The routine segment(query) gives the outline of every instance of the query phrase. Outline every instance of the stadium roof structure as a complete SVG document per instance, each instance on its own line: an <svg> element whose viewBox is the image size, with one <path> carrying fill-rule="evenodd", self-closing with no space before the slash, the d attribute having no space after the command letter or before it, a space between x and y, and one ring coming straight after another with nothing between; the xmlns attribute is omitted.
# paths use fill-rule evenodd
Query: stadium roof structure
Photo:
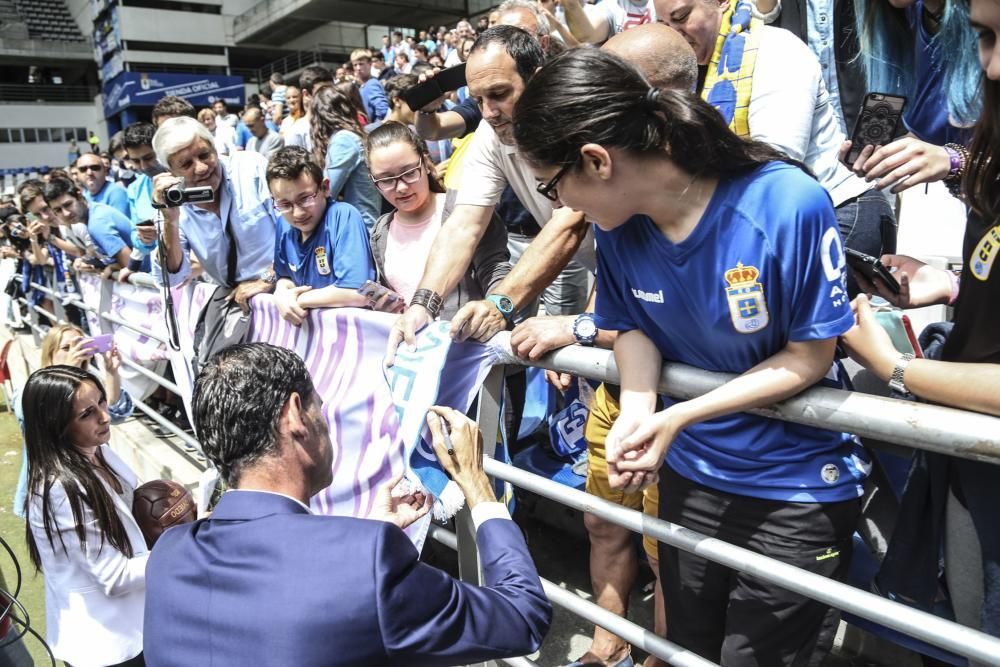
<svg viewBox="0 0 1000 667"><path fill-rule="evenodd" d="M325 23L336 21L369 25L406 26L411 27L455 23L461 18L480 13L497 4L499 0L396 0L392 1L364 0L263 0L235 18L234 35L236 44L249 43L268 45L281 45Z"/></svg>

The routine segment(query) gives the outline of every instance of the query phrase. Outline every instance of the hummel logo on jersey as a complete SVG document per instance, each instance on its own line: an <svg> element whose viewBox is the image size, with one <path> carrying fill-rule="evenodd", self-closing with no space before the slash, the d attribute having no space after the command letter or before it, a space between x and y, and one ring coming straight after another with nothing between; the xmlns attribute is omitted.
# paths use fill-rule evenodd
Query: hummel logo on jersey
<svg viewBox="0 0 1000 667"><path fill-rule="evenodd" d="M663 304L664 300L663 291L661 290L654 292L646 292L635 288L631 288L634 297L647 302Z"/></svg>

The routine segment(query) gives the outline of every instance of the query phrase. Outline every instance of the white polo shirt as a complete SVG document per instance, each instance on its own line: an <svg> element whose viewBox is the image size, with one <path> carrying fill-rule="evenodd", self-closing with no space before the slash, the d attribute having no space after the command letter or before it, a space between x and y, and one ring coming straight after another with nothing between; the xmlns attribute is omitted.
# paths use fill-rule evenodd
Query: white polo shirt
<svg viewBox="0 0 1000 667"><path fill-rule="evenodd" d="M550 219L554 210L552 201L537 192L537 183L527 163L518 152L516 147L503 144L490 124L482 120L476 131L462 163L461 183L456 200L456 205L470 205L484 207L495 207L508 183L519 200L532 215L539 227L543 227ZM574 258L592 272L596 271L596 257L592 235L589 231Z"/></svg>

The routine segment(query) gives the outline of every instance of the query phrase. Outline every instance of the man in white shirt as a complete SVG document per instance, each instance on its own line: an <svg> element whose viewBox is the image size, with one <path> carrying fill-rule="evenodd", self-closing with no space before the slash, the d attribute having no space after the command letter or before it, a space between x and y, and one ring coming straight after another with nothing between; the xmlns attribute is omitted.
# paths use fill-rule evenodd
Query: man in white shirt
<svg viewBox="0 0 1000 667"><path fill-rule="evenodd" d="M512 111L530 76L542 65L544 55L538 42L522 29L498 24L479 36L467 60L467 78L471 96L478 102L484 114L463 162L462 182L453 213L445 220L436 238L422 280L409 308L397 321L390 336L387 362L392 364L399 341L414 342L416 332L437 317L441 301L459 282L502 194L508 184L540 228L509 274L485 300L469 302L452 318L452 337L485 341L512 322L514 313L530 306L543 290L550 286L574 258L578 263L573 275L563 282L559 294L545 304L547 314L581 313L587 300L587 274L596 268L593 240L581 213L556 205L557 198L541 194L532 172L513 144Z"/></svg>
<svg viewBox="0 0 1000 667"><path fill-rule="evenodd" d="M749 135L753 139L770 144L793 159L801 161L828 192L832 200L845 246L876 257L896 252L896 222L893 208L885 196L870 183L852 173L839 159L839 149L846 139L839 117L825 84L819 61L807 45L787 30L764 25L750 30L760 30L760 41L752 74L752 91L749 99L748 118ZM710 65L729 0L654 0L661 21L678 31L693 48L700 66ZM859 288L852 274L848 271L848 292L852 298Z"/></svg>
<svg viewBox="0 0 1000 667"><path fill-rule="evenodd" d="M217 122L228 125L235 130L238 123L239 119L235 114L229 113L225 101L221 98L213 102L212 109L215 111Z"/></svg>

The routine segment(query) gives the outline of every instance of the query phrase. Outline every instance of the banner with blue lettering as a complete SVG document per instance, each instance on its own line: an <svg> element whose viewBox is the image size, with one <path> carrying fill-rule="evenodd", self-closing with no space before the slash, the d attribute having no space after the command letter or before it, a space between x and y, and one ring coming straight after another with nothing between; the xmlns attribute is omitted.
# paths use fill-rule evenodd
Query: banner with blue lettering
<svg viewBox="0 0 1000 667"><path fill-rule="evenodd" d="M170 95L181 96L197 107L209 106L218 99L222 99L231 107L242 107L246 97L243 77L208 74L121 72L103 86L104 111L105 117L110 117L129 107L138 106L152 106L163 97Z"/></svg>

